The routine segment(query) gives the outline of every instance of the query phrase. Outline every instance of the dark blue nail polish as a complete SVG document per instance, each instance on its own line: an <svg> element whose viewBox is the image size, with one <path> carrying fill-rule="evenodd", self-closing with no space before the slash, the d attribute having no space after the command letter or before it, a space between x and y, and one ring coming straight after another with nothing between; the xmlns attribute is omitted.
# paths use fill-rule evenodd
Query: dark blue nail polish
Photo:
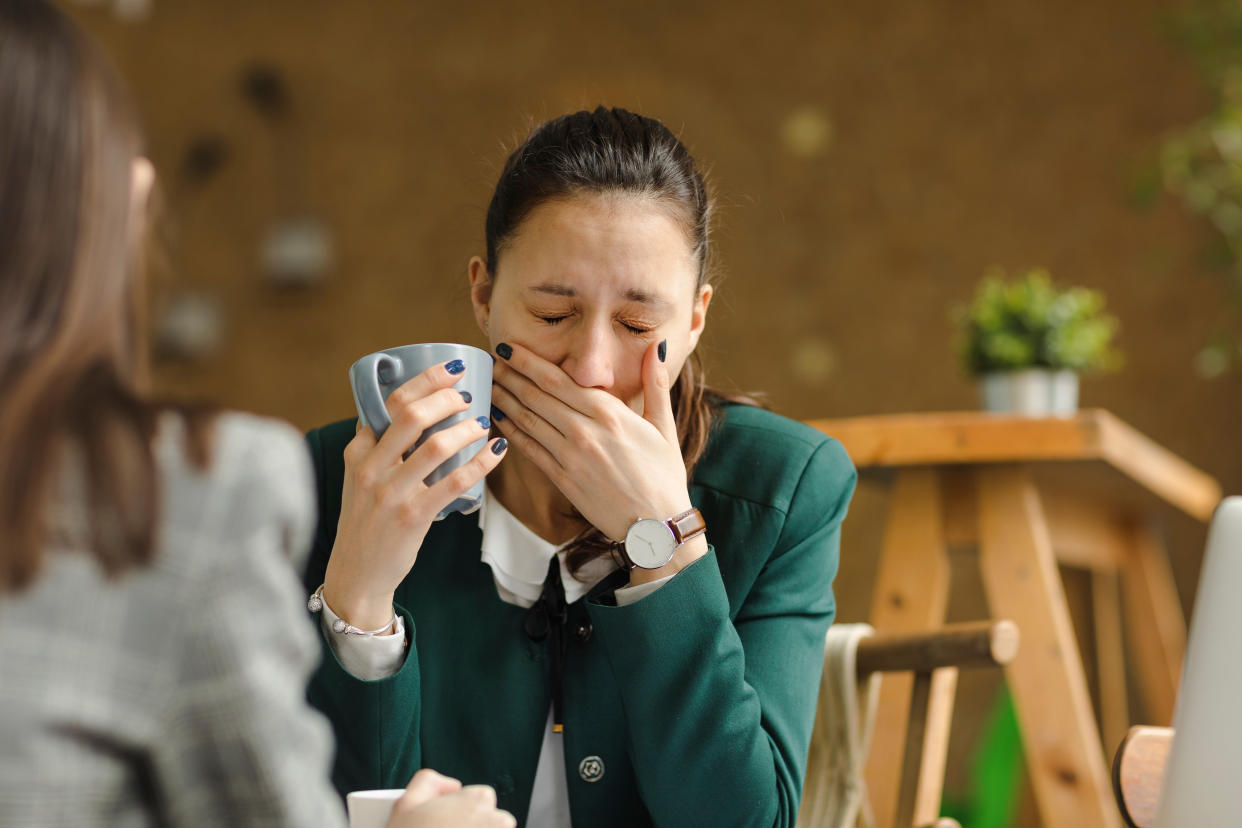
<svg viewBox="0 0 1242 828"><path fill-rule="evenodd" d="M461 397L464 402L468 404L472 402L472 395L468 391L459 391Z"/></svg>
<svg viewBox="0 0 1242 828"><path fill-rule="evenodd" d="M490 409L491 416L494 421L499 422L505 419L504 413L493 405Z"/></svg>
<svg viewBox="0 0 1242 828"><path fill-rule="evenodd" d="M658 344L657 354L659 361L662 363L666 361L667 353L667 340L663 340Z"/></svg>
<svg viewBox="0 0 1242 828"><path fill-rule="evenodd" d="M455 375L462 373L465 369L464 361L456 359L446 363L444 367L448 374Z"/></svg>
<svg viewBox="0 0 1242 828"><path fill-rule="evenodd" d="M494 454L499 455L503 453L507 448L508 442L504 437L500 438L492 445L491 450Z"/></svg>
<svg viewBox="0 0 1242 828"><path fill-rule="evenodd" d="M496 354L502 358L508 360L513 354L511 346L506 343L499 343L495 349Z"/></svg>
<svg viewBox="0 0 1242 828"><path fill-rule="evenodd" d="M491 425L489 418L485 416L481 416L476 418L476 422L484 429L489 429Z"/></svg>

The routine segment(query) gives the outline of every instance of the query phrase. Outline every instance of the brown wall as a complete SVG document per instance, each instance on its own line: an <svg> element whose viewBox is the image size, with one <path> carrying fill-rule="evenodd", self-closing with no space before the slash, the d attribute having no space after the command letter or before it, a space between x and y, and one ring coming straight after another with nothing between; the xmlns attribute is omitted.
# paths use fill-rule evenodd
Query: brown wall
<svg viewBox="0 0 1242 828"><path fill-rule="evenodd" d="M1167 130L1202 114L1208 102L1189 65L1160 34L1158 18L1175 4L1153 0L996 0L992 2L638 2L486 4L316 0L157 0L150 21L126 27L98 9L78 12L117 58L141 102L154 158L167 175L178 283L213 291L228 309L229 339L223 353L201 365L160 364L156 378L166 390L206 394L232 405L278 415L306 427L351 413L345 367L364 352L407 342L455 339L477 342L463 285L466 258L480 250L483 212L504 153L529 122L600 102L631 107L669 122L710 170L722 207L717 242L725 280L703 349L716 382L769 392L775 408L796 418L973 407L976 395L953 361L947 307L966 297L986 266L1047 265L1058 279L1102 288L1123 322L1124 372L1085 383L1083 404L1108 408L1222 480L1228 490L1242 489L1242 458L1234 432L1242 390L1237 378L1202 381L1190 367L1207 329L1222 314L1223 280L1194 269L1206 232L1168 199L1145 213L1128 204L1128 181ZM290 77L296 108L292 139L281 152L296 159L304 207L327 219L339 244L339 265L328 283L306 294L282 294L264 284L257 263L258 240L277 213L271 133L237 91L240 69L253 59L274 63ZM869 487L861 492L847 527L840 587L842 619L865 618L884 499ZM191 138L216 133L230 141L233 153L218 176L197 192L175 186L175 170ZM1203 529L1170 516L1179 586L1188 599L1197 575Z"/></svg>

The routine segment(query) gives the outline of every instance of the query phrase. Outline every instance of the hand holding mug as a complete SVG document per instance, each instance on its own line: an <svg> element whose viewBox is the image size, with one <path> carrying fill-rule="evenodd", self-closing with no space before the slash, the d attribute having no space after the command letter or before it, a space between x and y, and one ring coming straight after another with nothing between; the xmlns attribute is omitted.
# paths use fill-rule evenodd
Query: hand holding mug
<svg viewBox="0 0 1242 828"><path fill-rule="evenodd" d="M507 445L503 439L486 442L490 424L485 417L470 417L474 396L455 387L471 369L462 358L432 365L394 388L381 403L389 424L379 437L360 417L359 431L344 451L345 473L337 535L327 567L323 597L332 610L356 627L373 630L391 619L394 590L411 570L430 524L456 503L470 503L466 497L500 461ZM473 370L481 368L476 359Z"/></svg>
<svg viewBox="0 0 1242 828"><path fill-rule="evenodd" d="M516 819L508 812L497 809L495 791L488 786L478 785L463 787L458 780L444 776L429 769L416 772L406 789L357 791L347 795L350 828L514 828Z"/></svg>
<svg viewBox="0 0 1242 828"><path fill-rule="evenodd" d="M516 820L510 813L498 809L495 791L491 787L483 785L462 786L457 780L449 779L425 768L414 775L403 797L396 802L386 828L515 828Z"/></svg>

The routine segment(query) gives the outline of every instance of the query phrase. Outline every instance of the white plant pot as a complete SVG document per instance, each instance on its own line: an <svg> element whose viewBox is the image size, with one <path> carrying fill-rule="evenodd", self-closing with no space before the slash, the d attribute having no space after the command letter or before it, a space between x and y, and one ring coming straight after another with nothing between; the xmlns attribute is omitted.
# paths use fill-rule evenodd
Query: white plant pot
<svg viewBox="0 0 1242 828"><path fill-rule="evenodd" d="M1077 411L1078 399L1078 374L1068 370L1053 371L1042 369L1028 369L1019 371L986 374L980 377L980 386L984 410L993 413L1006 413L1027 416L1071 416Z"/></svg>

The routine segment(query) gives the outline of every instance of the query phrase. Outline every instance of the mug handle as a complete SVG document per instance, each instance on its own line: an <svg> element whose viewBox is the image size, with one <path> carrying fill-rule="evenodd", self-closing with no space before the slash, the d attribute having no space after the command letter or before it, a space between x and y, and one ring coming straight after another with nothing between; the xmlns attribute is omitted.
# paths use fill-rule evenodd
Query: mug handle
<svg viewBox="0 0 1242 828"><path fill-rule="evenodd" d="M388 382L400 372L400 362L389 354L381 352L368 355L360 361L357 371L359 380L358 389L358 402L364 418L364 424L371 427L377 440L381 437L391 424L391 419L388 413L379 387L381 381Z"/></svg>

